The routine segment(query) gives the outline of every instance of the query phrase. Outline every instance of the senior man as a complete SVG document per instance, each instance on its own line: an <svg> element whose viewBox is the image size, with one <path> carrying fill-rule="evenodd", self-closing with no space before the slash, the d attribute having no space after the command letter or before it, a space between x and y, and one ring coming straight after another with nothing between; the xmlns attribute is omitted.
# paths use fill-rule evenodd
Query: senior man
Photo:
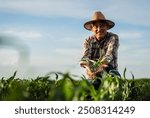
<svg viewBox="0 0 150 118"><path fill-rule="evenodd" d="M118 55L119 39L117 35L113 33L106 31L114 27L115 23L113 21L109 20L106 19L102 12L98 11L96 13L95 11L92 17L92 20L89 21L84 24L84 28L88 30L93 32L93 35L86 38L83 45L84 49L83 50L83 56L81 59L80 64L82 68L83 66L86 70L89 80L95 79L95 77L99 77L101 78L104 71L114 76L116 75L120 77L120 75L118 71L118 62L117 64ZM96 69L92 69L91 62L96 61L98 61L99 59L101 63ZM96 79L93 83L95 88L98 89L99 86L101 82L100 79Z"/></svg>

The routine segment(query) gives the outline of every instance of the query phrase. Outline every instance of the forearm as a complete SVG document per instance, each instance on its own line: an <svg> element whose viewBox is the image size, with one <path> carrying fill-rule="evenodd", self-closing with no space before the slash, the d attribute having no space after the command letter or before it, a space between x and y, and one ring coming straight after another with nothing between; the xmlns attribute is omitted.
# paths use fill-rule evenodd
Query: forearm
<svg viewBox="0 0 150 118"><path fill-rule="evenodd" d="M108 65L113 59L113 55L111 54L107 55L105 55L102 59L101 61L103 65L104 64Z"/></svg>
<svg viewBox="0 0 150 118"><path fill-rule="evenodd" d="M103 64L107 64L107 65L111 63L113 60L117 59L118 51L119 43L118 36L112 36L109 42L109 45L108 45L106 53L103 57L101 61Z"/></svg>
<svg viewBox="0 0 150 118"><path fill-rule="evenodd" d="M81 68L82 67L86 68L84 67L89 65L90 56L91 56L89 42L86 40L85 39L83 46L83 56L80 61Z"/></svg>

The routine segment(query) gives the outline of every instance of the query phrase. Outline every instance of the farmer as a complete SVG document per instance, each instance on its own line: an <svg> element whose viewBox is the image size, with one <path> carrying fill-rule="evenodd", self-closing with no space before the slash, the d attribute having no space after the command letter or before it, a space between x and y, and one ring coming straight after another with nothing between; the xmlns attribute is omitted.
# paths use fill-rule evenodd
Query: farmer
<svg viewBox="0 0 150 118"><path fill-rule="evenodd" d="M83 45L84 47L83 56L81 59L80 64L82 68L83 66L86 70L87 76L88 74L89 81L96 78L94 77L102 77L102 73L106 72L113 75L113 76L116 75L120 77L120 75L118 71L118 65L117 63L118 55L119 39L117 35L113 33L106 31L114 27L115 23L113 21L109 20L106 19L102 12L98 11L96 13L95 11L92 17L92 20L87 22L84 24L84 28L88 30L93 32L93 35L86 38ZM98 89L101 82L100 79L96 79L97 80L94 80L93 84L96 89ZM91 64L92 64L93 61L98 61L99 59L100 63L96 69L93 69Z"/></svg>

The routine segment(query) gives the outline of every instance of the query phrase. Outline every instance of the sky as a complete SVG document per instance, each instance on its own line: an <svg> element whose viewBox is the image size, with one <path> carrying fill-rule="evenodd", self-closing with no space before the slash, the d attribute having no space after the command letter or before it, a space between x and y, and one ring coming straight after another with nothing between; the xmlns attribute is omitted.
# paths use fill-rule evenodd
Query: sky
<svg viewBox="0 0 150 118"><path fill-rule="evenodd" d="M17 76L24 78L33 78L38 76L42 76L50 72L69 72L72 74L80 75L85 74L85 70L79 66L79 62L82 56L83 46L84 39L93 34L89 31L83 28L84 23L90 20L92 15L94 11L100 11L104 14L106 18L115 22L115 27L109 30L109 32L112 32L118 35L119 37L120 44L118 52L118 62L119 66L118 68L121 75L123 75L124 68L128 68L126 74L128 78L131 78L131 72L134 74L135 78L149 78L150 76L150 31L150 6L149 8L150 0L127 0L123 1L119 0L0 0L0 77L11 77L17 69Z"/></svg>

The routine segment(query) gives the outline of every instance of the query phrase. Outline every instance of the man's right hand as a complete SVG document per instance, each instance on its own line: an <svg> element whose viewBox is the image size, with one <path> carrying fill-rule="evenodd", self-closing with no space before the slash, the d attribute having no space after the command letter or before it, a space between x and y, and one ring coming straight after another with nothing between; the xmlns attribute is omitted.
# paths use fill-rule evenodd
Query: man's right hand
<svg viewBox="0 0 150 118"><path fill-rule="evenodd" d="M88 75L89 79L94 79L95 77L95 72L94 72L87 66L85 66L87 75Z"/></svg>

